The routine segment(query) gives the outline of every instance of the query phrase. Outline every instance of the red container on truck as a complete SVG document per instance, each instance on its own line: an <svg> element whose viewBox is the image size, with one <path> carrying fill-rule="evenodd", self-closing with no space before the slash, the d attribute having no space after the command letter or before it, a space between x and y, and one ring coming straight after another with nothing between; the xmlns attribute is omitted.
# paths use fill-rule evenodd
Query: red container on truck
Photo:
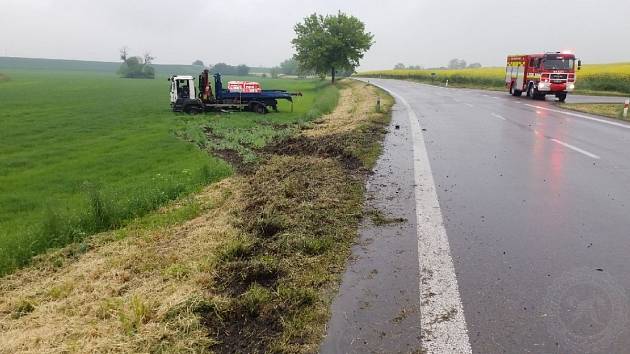
<svg viewBox="0 0 630 354"><path fill-rule="evenodd" d="M228 89L230 92L253 93L258 93L262 92L261 86L258 82L240 81L228 81Z"/></svg>

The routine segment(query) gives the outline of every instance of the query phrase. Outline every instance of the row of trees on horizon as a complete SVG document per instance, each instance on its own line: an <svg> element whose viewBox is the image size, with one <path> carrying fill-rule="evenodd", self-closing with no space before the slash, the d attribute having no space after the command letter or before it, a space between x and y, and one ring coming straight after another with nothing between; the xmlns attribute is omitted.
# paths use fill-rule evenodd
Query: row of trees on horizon
<svg viewBox="0 0 630 354"><path fill-rule="evenodd" d="M477 62L468 64L465 59L454 58L449 61L448 66L444 66L436 68L426 68L429 69L454 69L475 68L481 68L483 65ZM403 63L398 63L394 66L394 70L422 70L426 67L419 65L413 65L407 66Z"/></svg>

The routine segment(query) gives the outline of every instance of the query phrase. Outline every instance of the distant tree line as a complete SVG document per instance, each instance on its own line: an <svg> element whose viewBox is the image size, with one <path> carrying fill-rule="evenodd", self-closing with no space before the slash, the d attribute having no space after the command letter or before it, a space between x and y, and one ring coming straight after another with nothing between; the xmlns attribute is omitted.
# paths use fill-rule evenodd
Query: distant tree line
<svg viewBox="0 0 630 354"><path fill-rule="evenodd" d="M454 69L475 68L480 68L483 66L479 63L475 63L467 64L466 60L462 59L454 58L449 61L448 66L444 67L434 68L428 68L431 69ZM420 65L413 65L407 66L402 63L397 63L394 67L395 70L422 70L426 68Z"/></svg>
<svg viewBox="0 0 630 354"><path fill-rule="evenodd" d="M191 65L205 67L213 73L219 73L223 75L244 76L249 75L250 71L250 67L243 64L235 66L224 63L219 63L212 65L205 66L202 60L196 59Z"/></svg>
<svg viewBox="0 0 630 354"><path fill-rule="evenodd" d="M405 66L405 64L401 63L397 63L394 67L395 70L420 70L424 69L424 67L420 65L415 65Z"/></svg>
<svg viewBox="0 0 630 354"><path fill-rule="evenodd" d="M127 47L120 48L120 58L122 62L117 72L121 77L128 78L138 78L155 79L155 68L151 65L154 58L149 52L145 53L143 57L137 56L129 56Z"/></svg>
<svg viewBox="0 0 630 354"><path fill-rule="evenodd" d="M306 77L306 76L315 74L312 70L306 70L301 68L297 60L293 58L289 58L280 63L279 66L272 67L270 71L270 75L272 78L276 78L281 75L288 76Z"/></svg>
<svg viewBox="0 0 630 354"><path fill-rule="evenodd" d="M243 64L235 66L230 65L223 63L218 63L210 67L210 71L214 73L219 73L223 75L231 75L244 76L249 75L250 68L246 65Z"/></svg>
<svg viewBox="0 0 630 354"><path fill-rule="evenodd" d="M323 79L326 75L324 73L320 74L316 74L314 70L303 69L295 58L289 58L280 63L279 66L272 67L270 71L270 76L275 79L281 75L286 76L296 76L299 78L304 78L308 76L312 76L316 75ZM336 76L341 77L348 77L355 73L353 69L348 69L346 70L336 70Z"/></svg>
<svg viewBox="0 0 630 354"><path fill-rule="evenodd" d="M448 69L454 69L475 68L480 68L483 66L479 63L472 63L468 65L467 64L466 60L462 59L455 58L450 60L448 65Z"/></svg>

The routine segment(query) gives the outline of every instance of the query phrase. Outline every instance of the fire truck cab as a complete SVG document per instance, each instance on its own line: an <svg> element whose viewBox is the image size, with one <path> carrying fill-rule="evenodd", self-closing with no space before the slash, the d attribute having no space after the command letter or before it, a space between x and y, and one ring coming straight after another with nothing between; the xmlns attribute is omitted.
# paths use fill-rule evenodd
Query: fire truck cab
<svg viewBox="0 0 630 354"><path fill-rule="evenodd" d="M532 99L544 99L546 95L555 95L560 102L564 102L568 92L574 91L576 78L576 69L580 71L581 65L581 61L577 60L577 68L575 54L567 53L554 52L554 53L523 55L512 55L507 57L506 77L505 82L506 87L513 96L520 96L524 92Z"/></svg>

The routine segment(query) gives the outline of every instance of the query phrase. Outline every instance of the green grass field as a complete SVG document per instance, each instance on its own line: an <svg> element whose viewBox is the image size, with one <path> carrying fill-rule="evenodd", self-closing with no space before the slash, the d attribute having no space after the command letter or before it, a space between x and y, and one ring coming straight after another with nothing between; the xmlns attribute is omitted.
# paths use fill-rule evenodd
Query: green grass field
<svg viewBox="0 0 630 354"><path fill-rule="evenodd" d="M505 67L488 67L475 69L441 70L389 70L362 72L358 76L367 77L376 77L413 80L427 83L442 84L449 79L449 86L504 90ZM613 64L587 64L577 73L576 88L576 93L593 94L630 95L630 63L615 63Z"/></svg>
<svg viewBox="0 0 630 354"><path fill-rule="evenodd" d="M211 156L204 148L213 148L212 144L238 146L249 160L256 158L251 149L261 146L280 134L270 127L304 121L317 115L331 98L315 101L318 95L336 97L335 91L318 81L278 80L259 80L265 88L283 88L302 91L305 97L298 98L292 114L288 104L280 104L281 112L260 116L250 113L212 114L194 117L171 113L168 103L168 83L163 76L150 80L121 79L111 73L79 71L23 70L0 67L0 72L12 79L0 83L0 274L8 272L28 262L31 257L47 249L80 240L86 235L123 225L132 219L157 208L170 200L176 199L231 174L233 169L223 160ZM217 139L203 144L202 129L212 127Z"/></svg>

